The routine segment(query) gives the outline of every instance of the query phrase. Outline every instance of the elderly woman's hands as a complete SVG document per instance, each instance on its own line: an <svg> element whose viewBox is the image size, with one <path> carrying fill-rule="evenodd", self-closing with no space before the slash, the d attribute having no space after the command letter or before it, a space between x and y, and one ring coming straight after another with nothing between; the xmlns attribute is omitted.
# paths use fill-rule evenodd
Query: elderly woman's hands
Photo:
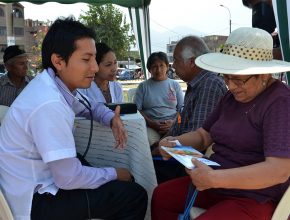
<svg viewBox="0 0 290 220"><path fill-rule="evenodd" d="M120 118L120 106L117 106L115 110L115 115L112 119L112 122L111 127L114 137L116 141L116 147L122 149L126 146L127 142L128 135L126 129L125 129L122 121Z"/></svg>
<svg viewBox="0 0 290 220"><path fill-rule="evenodd" d="M176 137L169 136L165 138L161 140L160 139L159 146L159 151L161 155L164 160L168 160L172 157L162 149L161 146L169 147L173 147L177 145L176 144L175 140L177 140Z"/></svg>
<svg viewBox="0 0 290 220"><path fill-rule="evenodd" d="M192 162L195 166L195 168L190 170L191 169L186 169L186 171L190 177L192 181L193 185L195 185L198 190L201 191L212 188L214 188L214 180L213 175L212 175L214 171L212 168L205 164L201 162L196 159L192 159Z"/></svg>

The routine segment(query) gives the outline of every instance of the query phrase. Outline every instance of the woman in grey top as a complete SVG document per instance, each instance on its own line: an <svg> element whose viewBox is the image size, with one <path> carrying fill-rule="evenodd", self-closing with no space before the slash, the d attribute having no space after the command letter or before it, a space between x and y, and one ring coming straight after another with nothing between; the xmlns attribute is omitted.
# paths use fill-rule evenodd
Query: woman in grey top
<svg viewBox="0 0 290 220"><path fill-rule="evenodd" d="M168 58L166 54L162 52L155 52L150 55L147 61L147 70L151 73L152 77L144 82L140 83L137 89L134 101L136 103L137 107L140 112L144 117L146 121L147 127L147 132L150 145L159 140L161 136L165 134L169 129L173 123L176 117L178 110L182 107L183 103L183 93L181 88L178 82L167 77L167 73L169 66Z"/></svg>

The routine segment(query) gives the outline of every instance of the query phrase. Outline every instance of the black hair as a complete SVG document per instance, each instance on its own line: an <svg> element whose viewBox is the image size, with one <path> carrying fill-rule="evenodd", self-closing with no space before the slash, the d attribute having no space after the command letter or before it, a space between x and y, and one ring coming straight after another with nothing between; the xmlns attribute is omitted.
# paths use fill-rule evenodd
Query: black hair
<svg viewBox="0 0 290 220"><path fill-rule="evenodd" d="M44 69L51 68L56 72L55 68L51 61L51 54L55 53L62 57L67 64L69 59L72 54L76 49L75 42L80 39L86 38L90 38L95 40L95 36L96 36L94 31L78 21L75 20L74 17L68 17L66 18L59 18L52 24L47 33L43 41L42 46L42 66Z"/></svg>
<svg viewBox="0 0 290 220"><path fill-rule="evenodd" d="M163 52L156 52L152 53L149 57L147 61L147 65L146 66L148 71L150 71L151 66L153 65L156 60L161 60L165 62L167 67L169 67L169 63L167 55Z"/></svg>
<svg viewBox="0 0 290 220"><path fill-rule="evenodd" d="M250 4L249 0L242 0L244 6L249 7L247 8L251 8L251 4Z"/></svg>
<svg viewBox="0 0 290 220"><path fill-rule="evenodd" d="M275 31L276 26L275 17L272 5L271 5L268 3L263 1L261 2L256 3L258 4L253 5L252 10L253 10L252 17L252 27L256 27L264 30L271 34L271 33Z"/></svg>
<svg viewBox="0 0 290 220"><path fill-rule="evenodd" d="M96 50L97 52L96 57L96 61L99 65L102 60L105 54L107 54L109 52L113 52L115 53L113 49L111 48L106 44L101 42L102 43L96 43Z"/></svg>

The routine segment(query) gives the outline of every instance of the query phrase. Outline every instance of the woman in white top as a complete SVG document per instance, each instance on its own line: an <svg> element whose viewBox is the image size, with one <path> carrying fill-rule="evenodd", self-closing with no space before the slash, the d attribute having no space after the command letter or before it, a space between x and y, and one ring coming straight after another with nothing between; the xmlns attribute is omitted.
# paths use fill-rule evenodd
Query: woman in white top
<svg viewBox="0 0 290 220"><path fill-rule="evenodd" d="M88 89L79 90L84 94L94 101L106 103L123 103L122 85L115 80L117 71L117 61L115 53L109 46L104 43L96 43L96 48L97 52L96 56L96 60L99 66L99 71L96 73L95 78L91 85Z"/></svg>

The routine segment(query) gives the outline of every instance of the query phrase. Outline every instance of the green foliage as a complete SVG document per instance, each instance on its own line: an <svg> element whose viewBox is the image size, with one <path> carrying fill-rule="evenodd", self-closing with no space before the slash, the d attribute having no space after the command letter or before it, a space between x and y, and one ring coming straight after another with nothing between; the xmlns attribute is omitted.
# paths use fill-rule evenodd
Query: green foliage
<svg viewBox="0 0 290 220"><path fill-rule="evenodd" d="M139 51L130 51L130 57L133 61L134 59L136 63L137 61L136 60L140 60L139 63L140 61L141 63L140 56Z"/></svg>
<svg viewBox="0 0 290 220"><path fill-rule="evenodd" d="M224 48L224 44L220 44L218 48L216 49L218 50L213 52L219 52Z"/></svg>
<svg viewBox="0 0 290 220"><path fill-rule="evenodd" d="M33 36L35 41L34 44L31 49L31 65L35 71L39 71L42 70L42 61L41 56L42 42L46 34L47 30L48 29L39 29Z"/></svg>
<svg viewBox="0 0 290 220"><path fill-rule="evenodd" d="M134 36L129 36L130 24L126 23L126 17L119 9L115 7L111 4L100 5L96 4L91 4L88 11L80 15L80 21L89 27L94 29L97 35L96 42L103 42L107 44L112 48L113 48L116 53L117 59L122 59L127 58L128 54L128 49L130 45L134 44L135 40Z"/></svg>

